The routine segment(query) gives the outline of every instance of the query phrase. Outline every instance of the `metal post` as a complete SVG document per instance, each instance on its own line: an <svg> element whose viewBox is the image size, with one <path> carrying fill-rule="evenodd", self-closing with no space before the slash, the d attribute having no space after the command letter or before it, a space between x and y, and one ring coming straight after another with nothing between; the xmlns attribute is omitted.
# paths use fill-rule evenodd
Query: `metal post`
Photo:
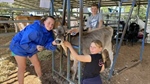
<svg viewBox="0 0 150 84"><path fill-rule="evenodd" d="M113 61L113 65L112 65L108 79L109 81L112 75L112 73L116 63L116 59L117 60L120 48L122 42L125 34L126 33L127 25L129 21L133 11L136 1L137 0L133 0L132 2L132 6L130 10L129 16L126 22L126 24L123 31L121 38L121 39L117 48L117 50Z"/></svg>
<svg viewBox="0 0 150 84"><path fill-rule="evenodd" d="M55 65L55 61L54 50L52 53L52 75L54 75L53 71L56 69L54 69ZM50 13L49 13L52 17L54 14L54 8L53 4L54 0L51 0L50 5Z"/></svg>
<svg viewBox="0 0 150 84"><path fill-rule="evenodd" d="M99 0L98 6L99 8L99 14L100 12L101 4L101 0Z"/></svg>
<svg viewBox="0 0 150 84"><path fill-rule="evenodd" d="M60 54L61 52L60 59L60 63L59 66L60 64L59 69L59 73L62 73L63 61L63 50L61 46L60 49Z"/></svg>
<svg viewBox="0 0 150 84"><path fill-rule="evenodd" d="M140 0L138 2L138 8L137 15L139 16L140 7L141 3L140 5Z"/></svg>
<svg viewBox="0 0 150 84"><path fill-rule="evenodd" d="M54 0L51 0L50 5L50 15L53 16L54 14L54 5L53 4Z"/></svg>
<svg viewBox="0 0 150 84"><path fill-rule="evenodd" d="M146 36L145 35L146 32L148 19L150 7L150 0L148 0L148 5L146 13L146 20L144 30L144 35L142 41L142 45L140 53L140 61L142 61L143 52L144 52L145 39Z"/></svg>
<svg viewBox="0 0 150 84"><path fill-rule="evenodd" d="M59 69L59 73L63 72L62 71L63 63L63 55L64 57L63 53L63 49L64 48L60 47L60 52L61 50L60 54L61 52L60 56L61 54L60 59L60 63L59 66L60 64ZM61 24L62 26L65 25L65 21L66 11L66 0L64 0L63 4L63 8L64 12L63 10L63 16ZM56 11L54 12L56 13ZM57 15L58 14L56 14L56 15Z"/></svg>
<svg viewBox="0 0 150 84"><path fill-rule="evenodd" d="M82 32L83 28L82 30L83 26L83 0L79 0L80 14L80 20L79 24L80 22L79 26L80 30L79 28L79 54L82 54L81 49L81 42ZM78 62L78 84L81 84L81 62Z"/></svg>
<svg viewBox="0 0 150 84"><path fill-rule="evenodd" d="M70 10L71 14L73 11L73 7L71 5Z"/></svg>
<svg viewBox="0 0 150 84"><path fill-rule="evenodd" d="M114 51L117 51L118 41L119 32L120 26L120 21L121 13L122 1L118 1L119 5L119 11L118 24L117 31L116 44L116 50Z"/></svg>
<svg viewBox="0 0 150 84"><path fill-rule="evenodd" d="M14 19L14 12L12 10L11 14L12 12L11 16L13 21Z"/></svg>
<svg viewBox="0 0 150 84"><path fill-rule="evenodd" d="M68 29L70 29L70 0L67 0L67 21ZM67 77L68 81L70 78L69 79L70 75L70 52L68 50L67 63ZM70 36L69 39L70 41Z"/></svg>
<svg viewBox="0 0 150 84"><path fill-rule="evenodd" d="M63 63L63 59L64 55L63 54L63 49L61 45L60 47L60 62L59 73L62 73ZM63 19L61 23L60 21L61 25L64 25L65 22L63 22ZM63 2L62 6L64 4ZM63 8L63 10L64 10L64 9ZM56 14L56 11L55 12ZM59 19L58 18L58 20L59 20Z"/></svg>
<svg viewBox="0 0 150 84"><path fill-rule="evenodd" d="M65 23L66 10L66 4L67 6L66 2L67 4L67 0L63 0L63 12L62 21L62 25L66 24Z"/></svg>
<svg viewBox="0 0 150 84"><path fill-rule="evenodd" d="M54 76L55 66L55 59L54 52L52 52L52 76Z"/></svg>

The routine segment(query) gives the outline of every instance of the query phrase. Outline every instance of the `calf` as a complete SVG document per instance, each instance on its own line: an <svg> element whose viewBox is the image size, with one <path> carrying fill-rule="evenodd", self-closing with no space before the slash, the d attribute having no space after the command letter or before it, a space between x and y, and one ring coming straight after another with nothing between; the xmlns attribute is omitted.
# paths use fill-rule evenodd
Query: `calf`
<svg viewBox="0 0 150 84"><path fill-rule="evenodd" d="M82 35L81 40L82 53L85 54L90 54L89 47L90 47L90 43L93 42L91 41L97 39L101 41L103 46L103 51L106 50L108 51L110 62L111 60L111 65L109 66L112 66L113 61L113 57L112 44L111 42L113 34L113 29L110 27L103 27L105 28L92 30L91 31L83 33L83 37ZM67 52L67 48L65 47L63 43L66 32L65 28L63 27L59 27L54 30L56 34L56 39L54 40L58 43L60 43L60 44L63 48L65 52ZM74 62L72 68L71 66L71 70L73 73L72 78L74 81L75 77L75 74L76 76L78 62L74 57L70 55L71 57L70 56L71 60L75 61ZM79 37L79 35L78 35L71 37L70 40L71 41L72 45L78 45ZM102 54L103 56L104 62L106 62L106 58L108 58Z"/></svg>
<svg viewBox="0 0 150 84"><path fill-rule="evenodd" d="M41 20L42 18L42 16L17 16L13 19L18 20L28 20L32 21L37 20ZM15 23L15 32L18 32L18 28L20 32L22 30L26 27L26 26L32 23L33 22L21 22L19 23ZM56 19L54 27L55 28L61 25L61 23L57 20L60 20L60 18L56 18Z"/></svg>
<svg viewBox="0 0 150 84"><path fill-rule="evenodd" d="M16 20L39 20L43 17L39 16L17 16L13 19ZM32 23L31 22L22 22L18 23L14 23L15 27L15 32L18 32L18 28L20 32L22 30L28 25Z"/></svg>

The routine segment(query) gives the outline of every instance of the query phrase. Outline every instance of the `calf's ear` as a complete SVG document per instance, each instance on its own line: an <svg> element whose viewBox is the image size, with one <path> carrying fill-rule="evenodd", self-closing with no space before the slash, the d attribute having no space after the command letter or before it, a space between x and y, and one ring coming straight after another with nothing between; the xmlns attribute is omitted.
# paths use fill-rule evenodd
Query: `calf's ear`
<svg viewBox="0 0 150 84"><path fill-rule="evenodd" d="M63 27L65 31L65 33L69 33L69 29L70 30L67 26L63 26Z"/></svg>
<svg viewBox="0 0 150 84"><path fill-rule="evenodd" d="M67 31L68 31L68 30L67 26L63 26L64 30Z"/></svg>
<svg viewBox="0 0 150 84"><path fill-rule="evenodd" d="M54 35L57 35L57 31L58 30L54 29L53 30Z"/></svg>

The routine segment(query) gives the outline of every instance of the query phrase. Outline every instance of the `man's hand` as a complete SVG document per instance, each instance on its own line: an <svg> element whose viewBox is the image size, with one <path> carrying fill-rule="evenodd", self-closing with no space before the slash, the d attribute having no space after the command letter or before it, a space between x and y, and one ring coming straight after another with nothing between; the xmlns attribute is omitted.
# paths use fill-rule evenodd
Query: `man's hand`
<svg viewBox="0 0 150 84"><path fill-rule="evenodd" d="M79 32L78 28L73 28L67 32L71 34L71 35L75 35Z"/></svg>

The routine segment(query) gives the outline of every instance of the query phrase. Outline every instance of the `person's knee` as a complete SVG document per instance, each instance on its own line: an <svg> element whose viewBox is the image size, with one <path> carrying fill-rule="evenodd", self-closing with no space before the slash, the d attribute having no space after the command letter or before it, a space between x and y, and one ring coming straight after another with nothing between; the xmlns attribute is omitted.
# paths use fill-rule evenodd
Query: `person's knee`
<svg viewBox="0 0 150 84"><path fill-rule="evenodd" d="M21 59L18 55L18 57L16 56L15 58L17 62L19 72L20 71L25 71L26 67L26 59L22 58Z"/></svg>
<svg viewBox="0 0 150 84"><path fill-rule="evenodd" d="M40 68L41 66L40 61L36 60L37 61L32 62L33 66L36 68Z"/></svg>
<svg viewBox="0 0 150 84"><path fill-rule="evenodd" d="M25 72L26 68L25 64L24 66L18 66L18 70L24 72Z"/></svg>
<svg viewBox="0 0 150 84"><path fill-rule="evenodd" d="M30 58L29 59L33 65L34 66L40 66L40 62L37 56L37 54L34 55Z"/></svg>

